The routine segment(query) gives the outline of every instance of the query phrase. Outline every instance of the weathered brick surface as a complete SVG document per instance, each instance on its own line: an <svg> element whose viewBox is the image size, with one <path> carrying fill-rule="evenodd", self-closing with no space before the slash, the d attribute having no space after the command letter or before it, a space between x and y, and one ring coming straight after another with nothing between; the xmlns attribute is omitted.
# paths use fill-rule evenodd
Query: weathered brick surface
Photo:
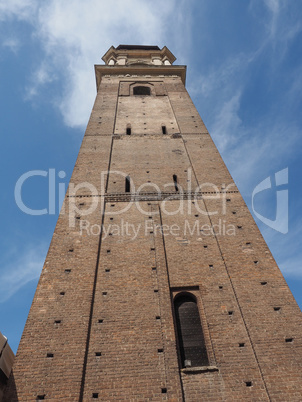
<svg viewBox="0 0 302 402"><path fill-rule="evenodd" d="M301 379L301 313L284 279L219 154L179 77L170 74L132 75L128 65L124 74L113 74L103 76L75 167L65 202L65 213L60 215L24 331L6 394L6 401L32 401L44 394L46 400L91 400L97 398L104 401L128 400L215 401L298 401L302 400ZM191 292L197 299L210 367L190 370L180 368L177 348L173 311L173 297L183 291ZM137 83L148 85L152 90L151 96L133 96L132 86ZM78 188L74 194L69 191L83 182L90 182L96 193L85 187ZM125 176L131 177L131 188L136 194L125 193ZM172 179L176 174L179 188L177 192ZM126 126L131 124L131 135L126 134ZM162 125L166 126L167 134L162 133Z"/></svg>

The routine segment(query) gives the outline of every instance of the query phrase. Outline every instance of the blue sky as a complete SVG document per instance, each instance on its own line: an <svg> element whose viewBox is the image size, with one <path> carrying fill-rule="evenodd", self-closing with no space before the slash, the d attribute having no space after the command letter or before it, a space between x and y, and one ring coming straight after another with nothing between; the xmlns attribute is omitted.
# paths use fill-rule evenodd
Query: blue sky
<svg viewBox="0 0 302 402"><path fill-rule="evenodd" d="M274 178L277 172L288 169L288 183L279 188L289 194L288 233L282 233L266 225L253 213L255 219L300 306L302 302L301 206L302 202L301 176L302 124L302 3L298 1L268 0L239 1L235 0L165 0L113 0L109 3L102 0L41 1L37 0L0 0L0 48L1 157L2 187L1 198L2 224L0 252L0 330L8 337L14 352L18 345L57 219L59 199L55 200L56 213L37 216L26 215L17 207L14 197L15 184L21 175L31 170L44 170L55 169L57 194L60 183L67 188L95 96L94 64L102 64L101 57L111 45L138 44L167 45L177 58L176 64L187 64L187 87L192 98L250 209L254 188L268 177ZM23 200L30 208L48 208L48 178L38 176L27 181L23 189ZM257 213L274 221L276 214L276 187L256 194L253 205ZM282 214L279 227L285 227L286 213ZM65 178L58 178L59 171L67 173Z"/></svg>

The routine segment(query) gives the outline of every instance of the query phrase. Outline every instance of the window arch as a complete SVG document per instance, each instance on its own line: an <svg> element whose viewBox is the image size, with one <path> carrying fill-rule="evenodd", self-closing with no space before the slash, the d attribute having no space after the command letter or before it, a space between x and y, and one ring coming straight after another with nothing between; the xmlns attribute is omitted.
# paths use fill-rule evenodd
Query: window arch
<svg viewBox="0 0 302 402"><path fill-rule="evenodd" d="M174 306L176 322L178 343L180 358L182 367L191 367L208 366L209 364L208 356L205 343L199 312L196 300L194 296L188 293L185 293L178 296L174 299Z"/></svg>
<svg viewBox="0 0 302 402"><path fill-rule="evenodd" d="M133 89L133 95L142 95L149 96L151 95L151 91L150 87L146 86L142 86L142 85L140 86L135 86Z"/></svg>

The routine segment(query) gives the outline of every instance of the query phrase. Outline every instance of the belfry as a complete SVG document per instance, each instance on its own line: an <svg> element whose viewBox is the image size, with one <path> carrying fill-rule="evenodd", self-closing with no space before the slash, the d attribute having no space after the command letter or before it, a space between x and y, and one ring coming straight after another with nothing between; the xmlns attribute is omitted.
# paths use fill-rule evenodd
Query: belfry
<svg viewBox="0 0 302 402"><path fill-rule="evenodd" d="M63 205L41 275L4 397L4 401L88 401L98 399L102 401L220 401L302 401L301 313L280 271L193 103L185 87L186 66L173 65L175 58L167 47L121 45L109 49L103 57L105 64L95 66L97 95Z"/></svg>

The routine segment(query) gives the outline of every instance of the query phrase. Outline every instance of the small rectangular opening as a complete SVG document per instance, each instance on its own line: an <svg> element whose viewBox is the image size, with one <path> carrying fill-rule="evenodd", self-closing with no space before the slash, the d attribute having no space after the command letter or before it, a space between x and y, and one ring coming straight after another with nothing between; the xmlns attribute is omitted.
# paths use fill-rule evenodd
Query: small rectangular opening
<svg viewBox="0 0 302 402"><path fill-rule="evenodd" d="M293 338L286 338L285 341L286 343L290 343L293 342Z"/></svg>
<svg viewBox="0 0 302 402"><path fill-rule="evenodd" d="M247 381L246 384L247 387L251 387L252 386L252 382L251 381Z"/></svg>
<svg viewBox="0 0 302 402"><path fill-rule="evenodd" d="M174 174L173 177L173 181L175 189L176 192L180 191L179 190L178 186L177 175Z"/></svg>
<svg viewBox="0 0 302 402"><path fill-rule="evenodd" d="M167 133L166 126L164 125L162 125L162 134L166 134Z"/></svg>
<svg viewBox="0 0 302 402"><path fill-rule="evenodd" d="M130 192L130 176L127 176L125 179L125 192L128 193Z"/></svg>
<svg viewBox="0 0 302 402"><path fill-rule="evenodd" d="M239 347L241 348L245 346L245 343L239 343Z"/></svg>
<svg viewBox="0 0 302 402"><path fill-rule="evenodd" d="M37 397L37 401L40 400L45 400L45 394L41 395L38 395Z"/></svg>
<svg viewBox="0 0 302 402"><path fill-rule="evenodd" d="M93 399L98 399L99 394L97 393L93 393L92 396Z"/></svg>
<svg viewBox="0 0 302 402"><path fill-rule="evenodd" d="M71 271L71 269L65 269L65 273L70 273Z"/></svg>
<svg viewBox="0 0 302 402"><path fill-rule="evenodd" d="M100 357L101 356L101 352L95 352L95 356Z"/></svg>
<svg viewBox="0 0 302 402"><path fill-rule="evenodd" d="M47 353L46 357L49 358L53 358L54 356L54 354L52 353Z"/></svg>
<svg viewBox="0 0 302 402"><path fill-rule="evenodd" d="M162 388L161 391L163 393L167 393L167 388Z"/></svg>
<svg viewBox="0 0 302 402"><path fill-rule="evenodd" d="M158 349L158 353L163 353L163 349Z"/></svg>
<svg viewBox="0 0 302 402"><path fill-rule="evenodd" d="M126 129L126 133L127 135L131 135L131 127L127 127Z"/></svg>
<svg viewBox="0 0 302 402"><path fill-rule="evenodd" d="M274 311L279 311L281 308L282 307L274 307Z"/></svg>

